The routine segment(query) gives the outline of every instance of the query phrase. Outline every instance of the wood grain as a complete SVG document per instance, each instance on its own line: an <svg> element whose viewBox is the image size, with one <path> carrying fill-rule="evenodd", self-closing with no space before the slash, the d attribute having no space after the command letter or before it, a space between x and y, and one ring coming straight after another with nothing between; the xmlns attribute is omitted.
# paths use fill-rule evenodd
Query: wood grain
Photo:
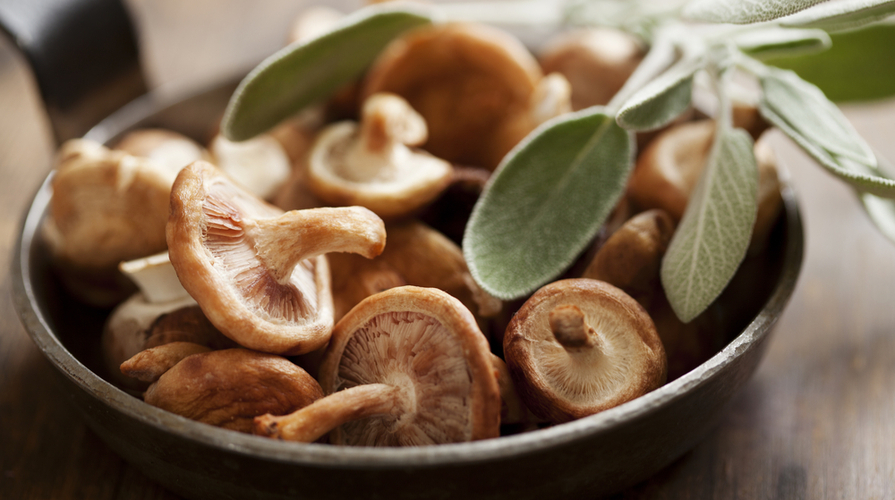
<svg viewBox="0 0 895 500"><path fill-rule="evenodd" d="M797 188L805 215L807 246L802 278L786 311L779 322L764 361L743 392L739 394L715 431L692 451L648 481L616 496L625 499L876 499L895 498L895 246L878 234L862 213L854 195L779 135L774 143ZM51 163L52 150L45 121L26 68L5 41L0 46L0 170L0 276L0 499L21 499L172 500L178 498L151 481L112 452L81 422L56 391L54 369L44 360L19 323L11 303L8 265L23 211ZM264 16L240 2L130 0L142 24L144 42L151 45L152 83L161 85L230 73L268 51L286 32L270 34L241 48L234 42L216 46L211 40L232 34L242 18L255 27L266 20L285 31L285 17L300 7L296 2L271 1ZM861 133L888 158L895 158L895 102L846 109Z"/></svg>

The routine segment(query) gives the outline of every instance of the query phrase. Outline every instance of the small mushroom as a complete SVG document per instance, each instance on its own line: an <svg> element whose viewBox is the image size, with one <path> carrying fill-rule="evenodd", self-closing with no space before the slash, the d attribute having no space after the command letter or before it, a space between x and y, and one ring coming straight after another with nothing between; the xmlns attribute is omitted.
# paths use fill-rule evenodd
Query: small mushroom
<svg viewBox="0 0 895 500"><path fill-rule="evenodd" d="M194 161L211 159L209 153L195 141L183 135L173 131L164 129L138 129L128 133L114 145L114 149L125 152L133 156L141 157L156 162L170 172L172 180L179 170Z"/></svg>
<svg viewBox="0 0 895 500"><path fill-rule="evenodd" d="M661 262L675 229L675 222L667 213L659 209L653 209L636 215L627 221L604 242L591 261L581 277L604 281L619 288L632 297L648 310L654 296L662 291L659 271Z"/></svg>
<svg viewBox="0 0 895 500"><path fill-rule="evenodd" d="M506 153L531 130L530 111L531 100L542 74L537 62L520 41L507 33L492 27L469 23L448 23L413 30L394 41L381 53L368 72L362 91L364 97L381 92L392 92L403 97L424 117L429 129L429 138L423 147L434 155L452 162L494 169Z"/></svg>
<svg viewBox="0 0 895 500"><path fill-rule="evenodd" d="M127 362L124 369L147 380L154 380L144 395L144 401L149 404L193 420L241 432L252 433L254 417L266 414L287 414L304 407L323 396L320 386L308 373L283 357L239 348L211 351L194 344L179 342L150 349L142 352Z"/></svg>
<svg viewBox="0 0 895 500"><path fill-rule="evenodd" d="M326 344L333 324L332 303L328 265L324 254L328 252L355 252L370 258L380 254L385 244L385 230L382 221L368 210L358 207L310 209L285 213L249 194L208 163L196 162L182 170L175 183L171 196L171 214L167 229L170 259L183 286L197 302L211 322L223 333L244 347L278 354L295 355L313 351Z"/></svg>
<svg viewBox="0 0 895 500"><path fill-rule="evenodd" d="M93 305L107 307L114 305L133 293L133 286L117 270L118 263L165 251L165 233L170 189L176 174L150 160L133 156L121 151L112 151L93 141L77 139L63 143L57 156L55 174L52 179L53 193L47 218L41 231L51 251L55 265L66 287L77 297Z"/></svg>
<svg viewBox="0 0 895 500"><path fill-rule="evenodd" d="M705 164L713 141L715 124L713 120L702 120L673 126L654 139L639 158L628 184L627 194L640 209L662 208L677 221L682 217L688 201ZM754 147L759 170L759 191L758 208L751 246L762 247L767 235L777 218L782 202L776 161L771 150L760 140Z"/></svg>
<svg viewBox="0 0 895 500"><path fill-rule="evenodd" d="M547 43L539 57L541 67L545 73L557 72L565 76L571 85L571 102L573 111L597 105L606 105L621 88L639 64L646 53L643 44L630 34L610 28L591 28L565 32Z"/></svg>
<svg viewBox="0 0 895 500"><path fill-rule="evenodd" d="M560 280L541 288L522 306L511 322L504 338L504 350L506 362L521 397L533 414L554 423L566 422L608 409L638 397L662 385L666 378L666 359L662 344L647 312L632 298L614 286L599 281L586 279Z"/></svg>
<svg viewBox="0 0 895 500"><path fill-rule="evenodd" d="M392 289L370 297L357 306L336 325L321 368L320 382L327 396L297 412L283 417L263 416L256 419L255 433L282 439L310 442L329 432L332 444L371 446L415 446L468 441L499 436L500 394L487 341L478 329L472 315L456 299L438 290L407 286Z"/></svg>
<svg viewBox="0 0 895 500"><path fill-rule="evenodd" d="M450 181L452 169L450 164L423 151L409 148L426 140L426 122L401 98L392 94L376 94L365 100L360 127L352 122L342 122L329 126L321 132L312 149L309 162L308 180L311 190L321 199L333 205L359 205L368 208L382 218L396 218L410 214L431 201L441 193Z"/></svg>
<svg viewBox="0 0 895 500"><path fill-rule="evenodd" d="M245 141L233 142L219 134L211 141L209 148L214 164L251 193L263 199L271 199L281 187L289 176L292 170L290 158L281 143L267 132Z"/></svg>

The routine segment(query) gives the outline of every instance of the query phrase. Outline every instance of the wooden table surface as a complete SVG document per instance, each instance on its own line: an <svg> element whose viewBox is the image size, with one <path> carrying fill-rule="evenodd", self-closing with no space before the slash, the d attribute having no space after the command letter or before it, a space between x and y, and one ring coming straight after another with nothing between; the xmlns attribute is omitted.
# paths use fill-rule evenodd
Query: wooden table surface
<svg viewBox="0 0 895 500"><path fill-rule="evenodd" d="M883 238L865 218L853 193L821 170L779 135L774 142L799 194L808 238L803 272L792 300L780 321L759 371L738 396L716 430L685 456L649 480L622 494L618 498L697 499L895 499L895 245ZM55 392L52 369L22 328L11 304L9 265L22 214L49 167L52 149L45 117L24 64L6 41L0 43L0 264L0 499L177 499L108 449ZM262 10L243 0L133 0L128 2L139 23L147 70L153 85L208 79L245 67L277 48L285 36L288 19L301 9L300 1L267 0ZM845 108L860 132L885 155L895 160L895 102ZM243 32L259 33L256 37L231 36Z"/></svg>

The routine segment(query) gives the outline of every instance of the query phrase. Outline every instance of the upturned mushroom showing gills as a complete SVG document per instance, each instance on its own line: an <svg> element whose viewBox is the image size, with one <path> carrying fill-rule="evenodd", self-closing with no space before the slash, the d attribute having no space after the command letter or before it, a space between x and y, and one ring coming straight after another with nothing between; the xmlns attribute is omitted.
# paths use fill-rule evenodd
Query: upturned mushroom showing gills
<svg viewBox="0 0 895 500"><path fill-rule="evenodd" d="M437 197L449 184L452 171L451 164L424 151L410 148L425 141L427 136L426 122L405 100L394 94L379 93L370 97L364 103L360 125L347 121L334 124L321 131L310 153L308 179L309 185L316 196L332 205L359 205L368 208L383 218L397 218L411 213Z"/></svg>
<svg viewBox="0 0 895 500"><path fill-rule="evenodd" d="M244 347L270 353L294 355L313 351L326 344L333 325L333 311L328 264L324 254L330 252L354 252L371 258L382 252L385 244L385 229L381 220L367 209L356 207L311 209L284 213L238 187L212 165L205 162L196 162L182 170L173 187L171 197L171 212L167 228L170 260L183 286L198 303L209 320L223 333Z"/></svg>
<svg viewBox="0 0 895 500"><path fill-rule="evenodd" d="M498 437L501 397L488 343L478 328L472 314L457 300L440 290L406 286L389 290L365 299L336 325L320 371L320 382L327 396L298 411L283 417L266 415L256 419L255 433L287 440L310 442L329 432L331 444L367 446L416 446L469 441Z"/></svg>
<svg viewBox="0 0 895 500"><path fill-rule="evenodd" d="M664 349L649 316L640 304L616 287L600 281L587 279L571 279L554 282L539 289L519 310L508 327L504 340L504 351L507 364L520 395L534 415L554 423L566 422L600 412L638 397L664 384L666 377L666 359Z"/></svg>

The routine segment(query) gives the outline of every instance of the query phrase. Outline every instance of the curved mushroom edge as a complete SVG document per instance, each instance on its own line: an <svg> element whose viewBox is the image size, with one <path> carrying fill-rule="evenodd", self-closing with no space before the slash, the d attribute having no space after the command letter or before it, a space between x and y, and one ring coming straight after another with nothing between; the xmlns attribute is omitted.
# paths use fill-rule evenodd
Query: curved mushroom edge
<svg viewBox="0 0 895 500"><path fill-rule="evenodd" d="M459 300L438 289L412 286L403 286L387 290L366 298L341 319L335 326L320 369L319 380L325 393L330 394L340 389L339 367L345 349L355 332L380 315L397 312L417 313L434 318L453 334L461 344L470 378L473 382L471 398L481 403L472 406L471 423L471 440L494 438L500 435L500 421L501 401L497 375L492 363L490 347L486 338L479 328L473 315ZM331 434L331 441L338 444L341 440L340 429L336 428Z"/></svg>
<svg viewBox="0 0 895 500"><path fill-rule="evenodd" d="M535 416L556 423L561 423L584 417L616 406L652 391L665 383L667 376L667 360L663 345L647 312L638 302L616 287L605 282L582 278L556 281L541 288L521 307L508 326L504 340L505 359L520 396ZM533 354L534 345L545 340L536 339L529 330L542 316L546 318L554 307L567 303L563 299L571 296L585 297L588 302L619 317L620 321L628 324L628 331L634 334L641 347L643 360L637 373L628 373L627 386L603 400L576 403L559 396L551 387L542 370L542 361ZM547 335L546 342L558 343L552 335ZM604 340L601 335L596 342Z"/></svg>
<svg viewBox="0 0 895 500"><path fill-rule="evenodd" d="M323 347L328 340L333 324L333 308L330 290L330 273L325 254L312 258L315 284L317 292L317 310L312 320L299 325L279 324L260 317L246 306L233 287L218 271L208 249L204 246L203 241L207 228L202 209L207 192L206 183L225 176L209 163L198 161L183 169L175 181L171 196L171 210L166 230L170 259L183 286L197 302L210 321L223 333L244 347L264 352L285 355L305 354ZM233 190L257 202L273 218L283 212L279 209L263 202L233 185Z"/></svg>

